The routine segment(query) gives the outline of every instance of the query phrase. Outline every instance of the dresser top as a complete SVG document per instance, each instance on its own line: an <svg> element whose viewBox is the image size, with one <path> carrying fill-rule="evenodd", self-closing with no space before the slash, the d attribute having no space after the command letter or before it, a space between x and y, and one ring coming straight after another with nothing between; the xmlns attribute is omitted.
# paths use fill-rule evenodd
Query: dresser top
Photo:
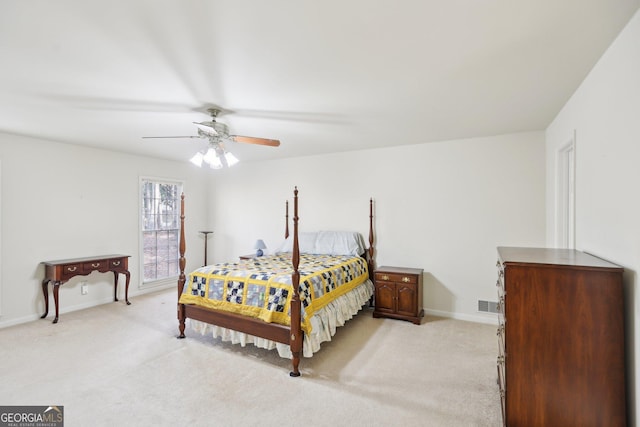
<svg viewBox="0 0 640 427"><path fill-rule="evenodd" d="M614 264L601 258L579 251L571 249L539 248L517 247L498 247L498 253L503 263L524 263L548 265L557 265L581 267L607 268L614 269L623 269L618 265Z"/></svg>

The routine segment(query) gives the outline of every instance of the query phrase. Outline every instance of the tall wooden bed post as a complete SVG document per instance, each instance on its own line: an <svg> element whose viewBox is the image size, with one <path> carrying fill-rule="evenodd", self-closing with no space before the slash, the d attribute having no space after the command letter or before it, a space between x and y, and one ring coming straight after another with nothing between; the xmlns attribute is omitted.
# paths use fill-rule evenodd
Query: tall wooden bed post
<svg viewBox="0 0 640 427"><path fill-rule="evenodd" d="M374 243L373 220L373 198L370 198L370 202L369 206L370 208L369 223L369 239L368 260L367 258L369 273L369 277L372 281L374 277L375 262L374 261Z"/></svg>
<svg viewBox="0 0 640 427"><path fill-rule="evenodd" d="M181 195L180 220L179 256L179 266L180 272L178 282L178 295L177 314L179 321L179 330L180 334L177 338L185 338L185 322L186 318L184 305L179 303L180 296L182 295L184 286L186 281L185 270L186 264L185 253L186 245L184 221L185 223L184 206L184 192Z"/></svg>
<svg viewBox="0 0 640 427"><path fill-rule="evenodd" d="M292 355L292 365L293 369L290 373L290 376L295 377L301 376L298 368L300 361L300 356L302 348L303 340L301 325L301 303L299 293L300 274L298 269L299 265L300 257L298 237L298 190L295 186L294 193L293 239L292 258L293 273L292 276L292 283L293 293L291 301L291 314L290 318L291 332L290 348Z"/></svg>

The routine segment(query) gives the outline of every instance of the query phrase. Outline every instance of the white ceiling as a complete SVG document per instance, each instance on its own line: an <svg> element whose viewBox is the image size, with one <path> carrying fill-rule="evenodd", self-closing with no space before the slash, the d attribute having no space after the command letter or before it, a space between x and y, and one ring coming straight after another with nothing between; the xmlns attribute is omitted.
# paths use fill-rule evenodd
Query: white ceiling
<svg viewBox="0 0 640 427"><path fill-rule="evenodd" d="M141 136L196 135L194 122L206 119L206 106L216 105L231 111L220 118L235 134L281 139L279 149L234 143L227 147L242 160L288 157L545 129L639 6L640 0L269 0L195 0L169 1L147 0L98 1L74 0L3 0L0 4L0 132L93 146L163 158L185 160L207 143L199 139L149 140Z"/></svg>

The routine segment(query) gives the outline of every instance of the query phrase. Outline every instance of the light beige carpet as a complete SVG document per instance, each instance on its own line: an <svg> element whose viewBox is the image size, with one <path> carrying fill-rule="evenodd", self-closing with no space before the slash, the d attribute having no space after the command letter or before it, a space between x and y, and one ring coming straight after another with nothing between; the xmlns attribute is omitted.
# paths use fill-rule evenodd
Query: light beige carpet
<svg viewBox="0 0 640 427"><path fill-rule="evenodd" d="M223 343L210 337L203 337L187 328L187 339L177 340L176 291L170 290L133 298L131 307L119 302L61 315L58 325L51 324L51 318L0 330L0 405L64 405L65 426L303 426L497 426L501 424L495 365L497 346L494 326L427 316L420 327L405 321L372 318L371 311L366 309L340 329L332 342L325 343L313 358L301 360L301 378L289 378L290 361L278 357L277 352Z"/></svg>

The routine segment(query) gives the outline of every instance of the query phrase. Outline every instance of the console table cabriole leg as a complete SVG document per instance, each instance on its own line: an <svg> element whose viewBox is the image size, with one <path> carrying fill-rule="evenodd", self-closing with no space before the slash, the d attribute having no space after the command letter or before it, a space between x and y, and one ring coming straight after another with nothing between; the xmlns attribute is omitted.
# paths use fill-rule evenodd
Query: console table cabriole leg
<svg viewBox="0 0 640 427"><path fill-rule="evenodd" d="M126 277L125 297L125 300L127 305L131 305L131 302L129 302L128 297L128 292L130 281L130 273L131 272L127 271L124 273Z"/></svg>
<svg viewBox="0 0 640 427"><path fill-rule="evenodd" d="M54 281L53 284L53 291L55 306L55 317L52 323L57 323L59 318L59 288L61 283L58 281Z"/></svg>
<svg viewBox="0 0 640 427"><path fill-rule="evenodd" d="M40 317L42 318L46 318L48 314L49 306L49 302L48 285L50 281L50 280L46 279L42 281L42 288L44 296L45 304L45 309L44 314Z"/></svg>
<svg viewBox="0 0 640 427"><path fill-rule="evenodd" d="M117 295L118 279L118 273L119 272L113 271L114 277L114 301L118 301Z"/></svg>

